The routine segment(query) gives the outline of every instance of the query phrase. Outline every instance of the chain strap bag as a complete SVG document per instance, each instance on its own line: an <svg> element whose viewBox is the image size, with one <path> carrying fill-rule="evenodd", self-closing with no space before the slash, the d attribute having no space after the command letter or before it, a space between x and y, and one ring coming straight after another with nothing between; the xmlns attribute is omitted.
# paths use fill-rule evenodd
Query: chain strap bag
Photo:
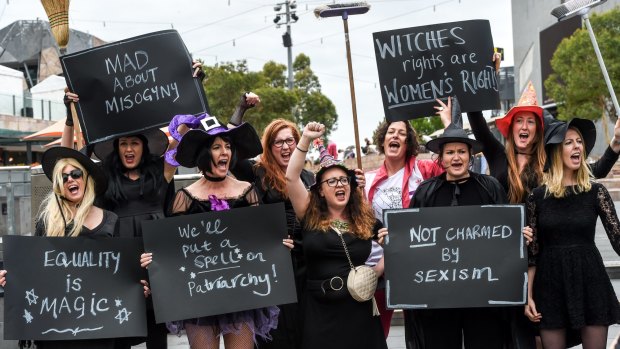
<svg viewBox="0 0 620 349"><path fill-rule="evenodd" d="M379 313L374 295L378 281L378 275L372 268L366 265L354 266L350 257L346 243L339 229L332 226L332 229L337 233L341 240L351 269L347 278L347 288L352 297L359 302L364 302L372 299L373 307L373 315L378 317Z"/></svg>

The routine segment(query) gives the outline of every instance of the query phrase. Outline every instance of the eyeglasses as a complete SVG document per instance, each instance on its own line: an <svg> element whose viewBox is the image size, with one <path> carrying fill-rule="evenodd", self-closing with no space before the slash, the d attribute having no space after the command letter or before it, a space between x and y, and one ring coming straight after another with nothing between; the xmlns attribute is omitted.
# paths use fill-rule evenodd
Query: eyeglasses
<svg viewBox="0 0 620 349"><path fill-rule="evenodd" d="M82 178L83 174L82 170L78 169L74 169L68 173L62 173L63 184L64 182L65 184L68 180L70 176L72 178L75 180Z"/></svg>
<svg viewBox="0 0 620 349"><path fill-rule="evenodd" d="M273 142L273 145L278 148L282 148L285 142L289 147L292 147L296 142L295 138L291 137L289 138L277 140Z"/></svg>
<svg viewBox="0 0 620 349"><path fill-rule="evenodd" d="M337 177L333 177L331 178L330 178L321 182L321 184L326 182L329 187L336 187L338 184L339 183L344 186L346 186L350 184L350 178L348 177L343 177L335 178Z"/></svg>

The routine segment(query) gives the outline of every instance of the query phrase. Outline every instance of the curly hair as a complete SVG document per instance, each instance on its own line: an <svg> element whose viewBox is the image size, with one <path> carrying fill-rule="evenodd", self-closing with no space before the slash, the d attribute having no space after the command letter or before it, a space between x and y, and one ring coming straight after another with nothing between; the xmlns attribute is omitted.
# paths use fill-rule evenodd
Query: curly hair
<svg viewBox="0 0 620 349"><path fill-rule="evenodd" d="M379 126L373 137L373 140L376 145L378 150L381 154L385 153L384 147L383 145L389 128L393 123L400 122L404 123L406 128L406 160L412 156L417 156L419 151L419 143L417 137L417 133L408 121L397 121L391 122L383 121Z"/></svg>

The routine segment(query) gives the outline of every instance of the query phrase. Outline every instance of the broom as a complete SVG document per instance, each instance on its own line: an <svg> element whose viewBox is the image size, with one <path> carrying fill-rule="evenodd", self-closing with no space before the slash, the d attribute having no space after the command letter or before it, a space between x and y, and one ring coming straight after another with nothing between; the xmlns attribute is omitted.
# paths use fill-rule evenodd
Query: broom
<svg viewBox="0 0 620 349"><path fill-rule="evenodd" d="M65 50L69 40L69 32L68 9L70 0L40 0L45 10L49 20L51 31L62 53Z"/></svg>
<svg viewBox="0 0 620 349"><path fill-rule="evenodd" d="M356 149L357 167L362 170L361 151L359 137L355 93L351 57L349 38L348 17L350 15L365 14L371 7L365 2L357 2L355 3L344 3L323 5L318 7L314 10L314 13L317 18L323 18L339 16L343 19L346 49L349 77L354 127L354 132Z"/></svg>

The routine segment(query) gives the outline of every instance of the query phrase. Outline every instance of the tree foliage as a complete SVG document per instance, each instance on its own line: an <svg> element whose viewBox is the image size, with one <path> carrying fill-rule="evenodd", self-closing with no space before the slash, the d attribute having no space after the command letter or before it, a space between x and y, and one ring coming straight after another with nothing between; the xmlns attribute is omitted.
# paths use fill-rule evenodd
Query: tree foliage
<svg viewBox="0 0 620 349"><path fill-rule="evenodd" d="M223 122L227 121L229 116L233 113L241 95L245 92L252 91L259 95L261 99L261 105L248 111L244 119L252 124L260 134L265 126L275 118L282 118L294 121L301 129L308 121L317 121L326 124L327 135L337 127L337 115L335 107L329 98L321 93L321 86L317 77L310 67L310 57L300 53L296 58L293 65L294 71L294 90L287 90L287 66L271 61L265 63L261 71L253 72L248 70L246 61L239 61L235 63L219 63L214 66L203 66L207 77L204 82L205 89L212 114L216 116Z"/></svg>
<svg viewBox="0 0 620 349"><path fill-rule="evenodd" d="M584 24L583 29L578 29L572 36L563 40L558 47L551 61L551 65L554 71L545 82L545 86L550 95L558 104L558 117L565 120L576 117L594 120L601 118L604 112L614 119L618 117L615 113L614 108L593 48L587 29ZM602 14L594 14L589 18L594 31L613 86L620 89L620 62L615 55L620 49L620 9L616 8Z"/></svg>

